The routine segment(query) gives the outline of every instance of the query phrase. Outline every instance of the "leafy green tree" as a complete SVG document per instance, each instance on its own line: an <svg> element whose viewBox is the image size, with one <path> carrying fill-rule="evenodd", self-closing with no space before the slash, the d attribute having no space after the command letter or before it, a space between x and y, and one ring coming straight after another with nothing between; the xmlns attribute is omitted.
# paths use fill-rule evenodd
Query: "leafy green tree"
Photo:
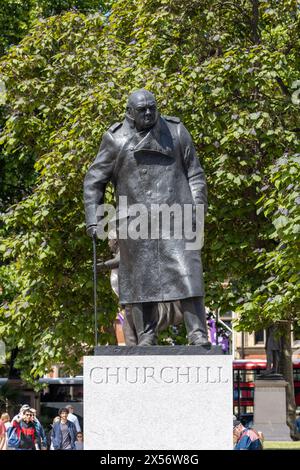
<svg viewBox="0 0 300 470"><path fill-rule="evenodd" d="M56 15L69 10L76 10L87 13L99 11L106 12L110 7L110 0L6 0L0 3L0 55L7 51L10 46L18 43L28 32L34 21L38 18L44 18L50 16Z"/></svg>
<svg viewBox="0 0 300 470"><path fill-rule="evenodd" d="M51 16L60 14L65 11L70 10L85 12L87 14L91 14L98 11L105 12L109 10L111 2L107 0L16 0L7 0L0 4L0 56L8 51L10 46L17 44L29 31L31 27L38 18L42 19ZM17 160L8 159L2 154L0 146L0 163L1 167L0 182L0 212L29 193L36 178L36 174L33 168L32 154L30 152ZM5 119L2 113L0 113L0 128L4 126Z"/></svg>
<svg viewBox="0 0 300 470"><path fill-rule="evenodd" d="M88 16L74 12L39 22L27 37L2 60L1 70L7 89L6 120L2 137L6 158L17 162L29 155L35 172L32 192L14 205L6 215L2 253L8 265L5 269L8 287L4 291L0 333L21 350L18 364L26 378L40 375L55 361L63 360L74 371L79 357L92 346L91 245L85 234L82 200L82 182L88 166L95 156L103 131L123 114L128 93L136 88L145 87L155 92L162 114L179 116L191 132L207 176L210 202L206 225L206 242L203 252L206 286L206 303L211 309L234 310L239 312L239 328L253 331L279 320L285 332L292 322L298 321L299 283L299 268L295 254L299 243L299 106L294 98L295 83L299 78L299 7L295 0L275 1L243 0L239 2L159 0L120 0L113 5L108 20L99 14ZM109 339L108 326L116 310L116 303L110 294L108 280L105 276L99 283L102 305L103 332L100 336L103 345ZM291 360L285 376L290 380L290 404L292 400ZM106 245L101 242L98 250L106 257ZM114 196L108 190L108 201ZM292 420L294 404L289 411Z"/></svg>

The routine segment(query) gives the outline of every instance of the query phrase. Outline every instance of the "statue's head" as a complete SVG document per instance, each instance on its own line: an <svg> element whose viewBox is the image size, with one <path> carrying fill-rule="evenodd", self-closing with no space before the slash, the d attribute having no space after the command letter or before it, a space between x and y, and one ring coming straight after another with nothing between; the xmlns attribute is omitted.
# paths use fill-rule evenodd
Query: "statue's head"
<svg viewBox="0 0 300 470"><path fill-rule="evenodd" d="M126 110L126 115L130 122L135 126L138 131L149 129L154 126L157 120L158 116L156 101L154 95L150 92L144 89L140 89L135 91L131 93L128 99Z"/></svg>

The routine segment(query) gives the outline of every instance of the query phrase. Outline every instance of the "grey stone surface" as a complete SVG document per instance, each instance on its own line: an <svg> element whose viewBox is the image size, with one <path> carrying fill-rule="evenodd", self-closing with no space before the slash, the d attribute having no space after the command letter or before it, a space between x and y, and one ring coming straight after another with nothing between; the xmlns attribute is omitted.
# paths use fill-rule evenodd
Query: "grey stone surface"
<svg viewBox="0 0 300 470"><path fill-rule="evenodd" d="M84 423L85 449L124 449L171 450L232 449L232 356L203 354L162 354L152 354L154 348L150 347L147 355L117 353L113 355L106 354L84 357ZM188 352L191 347L184 347Z"/></svg>
<svg viewBox="0 0 300 470"><path fill-rule="evenodd" d="M266 440L277 441L291 441L289 428L286 423L286 390L287 382L283 380L257 380L255 383L254 408L254 428L257 430L262 431Z"/></svg>
<svg viewBox="0 0 300 470"><path fill-rule="evenodd" d="M197 346L184 346L145 346L147 347L139 346L99 346L95 347L94 355L148 355L150 354L153 355L223 355L221 346L213 346L209 347ZM151 348L151 351L148 349Z"/></svg>

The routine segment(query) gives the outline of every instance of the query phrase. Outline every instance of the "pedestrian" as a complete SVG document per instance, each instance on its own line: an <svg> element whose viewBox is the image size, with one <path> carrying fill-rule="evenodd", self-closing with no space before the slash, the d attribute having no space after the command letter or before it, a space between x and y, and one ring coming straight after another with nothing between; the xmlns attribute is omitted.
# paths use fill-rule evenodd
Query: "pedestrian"
<svg viewBox="0 0 300 470"><path fill-rule="evenodd" d="M6 433L6 429L3 421L0 418L0 451L3 450L7 450L7 444Z"/></svg>
<svg viewBox="0 0 300 470"><path fill-rule="evenodd" d="M10 418L9 414L5 412L1 414L1 419L5 426L6 430L11 426Z"/></svg>
<svg viewBox="0 0 300 470"><path fill-rule="evenodd" d="M12 418L10 425L7 430L7 437L8 443L7 441L8 450L15 450L16 444L17 446L18 439L16 435L16 431L13 429L13 424L15 420L21 421L23 414L25 410L30 410L30 406L29 404L25 404L20 407L19 413Z"/></svg>
<svg viewBox="0 0 300 470"><path fill-rule="evenodd" d="M53 419L52 425L51 423L51 428L48 434L47 438L48 446L49 450L54 450L52 438L53 429L53 425L58 422L60 422L60 418L61 417L57 416Z"/></svg>
<svg viewBox="0 0 300 470"><path fill-rule="evenodd" d="M37 433L38 447L41 450L47 450L47 441L46 434L42 425L38 419L36 415L36 409L31 408L30 411L32 414L32 421L35 427Z"/></svg>
<svg viewBox="0 0 300 470"><path fill-rule="evenodd" d="M7 432L10 426L11 426L10 417L8 413L2 413L1 418L1 420L4 424L6 431L6 442L5 446L7 450Z"/></svg>
<svg viewBox="0 0 300 470"><path fill-rule="evenodd" d="M59 413L60 421L53 424L52 433L52 441L54 450L75 450L75 446L76 436L77 435L75 426L72 422L68 420L68 416L69 412L67 408L60 408Z"/></svg>
<svg viewBox="0 0 300 470"><path fill-rule="evenodd" d="M84 448L83 438L83 434L82 432L78 432L77 435L77 441L76 439L75 444L76 450L83 450Z"/></svg>
<svg viewBox="0 0 300 470"><path fill-rule="evenodd" d="M233 424L233 432L234 450L263 450L261 439L258 433L255 429L249 429L244 427L240 421L234 419Z"/></svg>
<svg viewBox="0 0 300 470"><path fill-rule="evenodd" d="M72 405L67 405L66 408L67 408L69 413L68 414L68 420L72 422L75 426L77 433L82 431L81 430L81 429L78 418L77 417L73 412L74 412L74 409Z"/></svg>
<svg viewBox="0 0 300 470"><path fill-rule="evenodd" d="M295 422L296 428L296 432L300 434L300 412L298 412L298 415Z"/></svg>
<svg viewBox="0 0 300 470"><path fill-rule="evenodd" d="M8 448L18 450L37 450L37 434L36 429L32 421L32 414L29 409L26 409L14 418L12 422L12 426L8 430Z"/></svg>

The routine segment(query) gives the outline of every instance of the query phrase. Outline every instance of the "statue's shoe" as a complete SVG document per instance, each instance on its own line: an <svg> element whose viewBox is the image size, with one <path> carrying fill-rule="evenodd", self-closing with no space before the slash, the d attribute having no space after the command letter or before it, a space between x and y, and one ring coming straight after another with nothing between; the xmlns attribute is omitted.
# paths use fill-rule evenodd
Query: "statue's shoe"
<svg viewBox="0 0 300 470"><path fill-rule="evenodd" d="M211 343L209 342L207 337L201 336L197 336L193 341L189 343L190 345L207 347L211 347Z"/></svg>

